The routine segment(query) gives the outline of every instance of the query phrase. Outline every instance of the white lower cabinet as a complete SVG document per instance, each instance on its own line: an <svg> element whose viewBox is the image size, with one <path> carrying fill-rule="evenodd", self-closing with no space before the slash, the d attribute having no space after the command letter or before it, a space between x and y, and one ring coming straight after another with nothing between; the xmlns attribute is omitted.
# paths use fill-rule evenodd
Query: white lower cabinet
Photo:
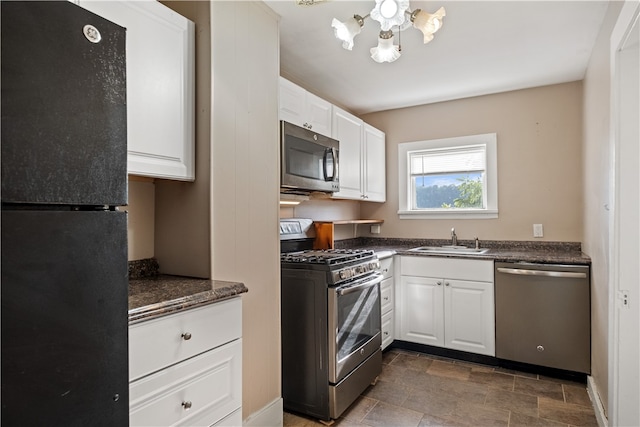
<svg viewBox="0 0 640 427"><path fill-rule="evenodd" d="M130 426L184 426L241 425L242 377L241 298L234 298L202 307L132 325L130 329Z"/></svg>
<svg viewBox="0 0 640 427"><path fill-rule="evenodd" d="M394 338L395 321L394 298L395 293L393 271L393 256L380 260L381 266L380 270L384 278L380 285L381 297L381 323L382 345L383 350L393 342Z"/></svg>
<svg viewBox="0 0 640 427"><path fill-rule="evenodd" d="M218 422L213 425L216 427L235 427L242 426L243 422L242 417L242 411L239 409L234 412Z"/></svg>
<svg viewBox="0 0 640 427"><path fill-rule="evenodd" d="M494 356L495 352L495 323L493 261L429 257L400 257L400 283L397 290L397 295L399 302L399 340Z"/></svg>

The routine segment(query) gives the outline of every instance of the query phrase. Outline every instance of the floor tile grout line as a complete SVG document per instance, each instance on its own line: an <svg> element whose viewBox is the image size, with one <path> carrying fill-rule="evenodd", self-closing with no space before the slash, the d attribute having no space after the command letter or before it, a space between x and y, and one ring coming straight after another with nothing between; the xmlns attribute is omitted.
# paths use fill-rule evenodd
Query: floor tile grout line
<svg viewBox="0 0 640 427"><path fill-rule="evenodd" d="M368 409L364 415L358 422L359 423L364 423L365 418L366 418L371 411L377 406L380 401L379 399L372 399L376 401L374 405L370 406L372 407Z"/></svg>

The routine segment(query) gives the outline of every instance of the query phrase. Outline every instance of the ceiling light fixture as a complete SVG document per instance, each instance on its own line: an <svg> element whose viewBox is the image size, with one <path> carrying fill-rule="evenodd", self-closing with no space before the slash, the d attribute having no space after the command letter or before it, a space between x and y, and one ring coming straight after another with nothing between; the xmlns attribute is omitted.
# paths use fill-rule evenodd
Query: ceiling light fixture
<svg viewBox="0 0 640 427"><path fill-rule="evenodd" d="M442 26L442 19L446 14L443 6L432 14L425 12L420 9L410 10L410 0L375 0L376 4L369 14L363 17L356 15L342 22L334 18L332 22L336 38L342 41L343 49L352 50L354 43L354 37L359 34L364 24L364 20L369 17L379 22L381 30L379 34L378 45L370 50L372 59L378 63L394 61L400 57L401 45L393 45L393 27L397 29L398 35L404 30L411 26L423 32L423 40L425 44L433 39L435 34Z"/></svg>

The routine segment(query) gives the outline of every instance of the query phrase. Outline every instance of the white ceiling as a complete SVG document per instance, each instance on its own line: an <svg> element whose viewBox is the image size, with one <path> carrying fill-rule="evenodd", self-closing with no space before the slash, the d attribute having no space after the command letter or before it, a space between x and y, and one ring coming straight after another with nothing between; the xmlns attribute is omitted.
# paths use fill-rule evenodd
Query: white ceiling
<svg viewBox="0 0 640 427"><path fill-rule="evenodd" d="M356 14L366 16L374 6L374 0L356 1L329 0L310 6L298 6L295 0L266 0L267 5L280 15L280 55L282 75L330 101L358 114L572 81L582 79L608 5L608 1L558 1L459 1L453 0L411 1L411 10L418 8L432 13L443 5L447 11L443 26L430 43L423 45L421 32L411 27L401 33L402 56L396 62L379 64L370 59L369 48L377 46L378 23L367 17L361 33L355 39L353 51L346 51L334 36L331 22L334 17L342 21Z"/></svg>

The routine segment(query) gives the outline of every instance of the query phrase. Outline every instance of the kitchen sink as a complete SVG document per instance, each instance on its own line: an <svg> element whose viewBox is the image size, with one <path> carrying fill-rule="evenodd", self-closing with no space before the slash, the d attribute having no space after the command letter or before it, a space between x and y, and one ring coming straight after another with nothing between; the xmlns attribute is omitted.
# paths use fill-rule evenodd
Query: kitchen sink
<svg viewBox="0 0 640 427"><path fill-rule="evenodd" d="M411 249L409 250L413 252L428 253L460 254L482 254L486 253L490 249L486 248L478 248L478 249L465 246L458 246L449 245L447 246L424 246Z"/></svg>

